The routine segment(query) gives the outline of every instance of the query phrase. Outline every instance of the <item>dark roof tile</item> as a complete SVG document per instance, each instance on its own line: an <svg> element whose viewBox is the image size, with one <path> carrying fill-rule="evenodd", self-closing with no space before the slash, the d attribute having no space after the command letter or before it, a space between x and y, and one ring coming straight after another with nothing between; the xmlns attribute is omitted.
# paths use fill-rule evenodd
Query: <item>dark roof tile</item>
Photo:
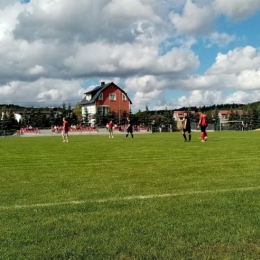
<svg viewBox="0 0 260 260"><path fill-rule="evenodd" d="M98 86L91 90L83 94L87 95L90 94L91 94L92 98L88 101L87 99L86 101L86 95L84 98L81 102L80 104L83 105L94 104L96 100L102 91L110 85L115 83L111 82L109 83ZM129 98L125 92L123 90L117 86L125 95ZM132 104L131 100L129 99L130 100L130 104Z"/></svg>

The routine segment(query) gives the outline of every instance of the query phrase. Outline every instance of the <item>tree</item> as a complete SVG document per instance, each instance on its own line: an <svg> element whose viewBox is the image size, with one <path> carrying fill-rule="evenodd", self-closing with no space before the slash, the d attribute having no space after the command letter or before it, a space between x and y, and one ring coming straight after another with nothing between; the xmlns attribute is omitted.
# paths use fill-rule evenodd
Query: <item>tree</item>
<svg viewBox="0 0 260 260"><path fill-rule="evenodd" d="M170 123L170 115L168 114L170 114L167 108L165 108L165 111L163 113L163 122L165 125L169 125Z"/></svg>
<svg viewBox="0 0 260 260"><path fill-rule="evenodd" d="M105 124L112 120L115 124L118 124L119 122L119 113L116 113L115 111L111 111L106 115L104 116L105 122L104 122Z"/></svg>
<svg viewBox="0 0 260 260"><path fill-rule="evenodd" d="M34 121L35 119L35 123L34 126L39 128L40 127L45 127L46 123L46 115L44 113L43 109L39 108L37 108L36 111Z"/></svg>
<svg viewBox="0 0 260 260"><path fill-rule="evenodd" d="M208 124L210 124L214 123L213 118L212 111L206 111L205 114L206 115L208 120Z"/></svg>
<svg viewBox="0 0 260 260"><path fill-rule="evenodd" d="M245 110L243 114L243 120L245 127L246 130L250 129L249 128L249 127L251 120L252 112L249 108L248 110Z"/></svg>
<svg viewBox="0 0 260 260"><path fill-rule="evenodd" d="M126 119L129 115L126 110L123 110L122 112L122 116L121 123L122 125L126 125L127 124L127 120ZM137 122L136 118L135 116L135 119Z"/></svg>
<svg viewBox="0 0 260 260"><path fill-rule="evenodd" d="M28 124L32 126L33 127L37 126L36 125L35 112L35 110L33 106L29 111L30 113L28 120Z"/></svg>
<svg viewBox="0 0 260 260"><path fill-rule="evenodd" d="M88 110L85 106L84 111L83 117L83 121L87 126L89 123L89 115Z"/></svg>
<svg viewBox="0 0 260 260"><path fill-rule="evenodd" d="M219 130L219 126L218 128L220 120L219 119L219 110L215 107L214 111L213 112L213 117L212 117L214 125L214 130L216 130L214 131Z"/></svg>
<svg viewBox="0 0 260 260"><path fill-rule="evenodd" d="M73 110L72 111L76 116L79 121L83 120L85 123L86 119L85 121L86 117L85 114L87 110L87 108L84 108L84 112L85 112L82 116L82 106L79 102L77 103L76 104Z"/></svg>
<svg viewBox="0 0 260 260"><path fill-rule="evenodd" d="M16 120L14 112L12 108L11 109L10 108L8 112L7 123L7 129L12 132L16 132L14 131L18 130L18 121Z"/></svg>
<svg viewBox="0 0 260 260"><path fill-rule="evenodd" d="M143 117L144 123L143 121L145 127L149 126L149 125L151 122L150 118L150 114L148 106L146 104L146 106Z"/></svg>
<svg viewBox="0 0 260 260"><path fill-rule="evenodd" d="M51 108L48 120L49 124L49 126L54 126L55 124L55 119L54 110L52 109Z"/></svg>
<svg viewBox="0 0 260 260"><path fill-rule="evenodd" d="M259 127L258 114L258 112L256 108L253 108L252 111L251 119L250 124L252 129L255 129Z"/></svg>
<svg viewBox="0 0 260 260"><path fill-rule="evenodd" d="M79 120L76 115L72 112L70 113L69 114L68 121L70 125L72 124L76 125L78 123L82 123L82 120Z"/></svg>
<svg viewBox="0 0 260 260"><path fill-rule="evenodd" d="M102 112L102 108L101 107L97 107L97 110L95 115L94 116L95 121L95 125L100 126L101 126L103 118Z"/></svg>
<svg viewBox="0 0 260 260"><path fill-rule="evenodd" d="M62 104L61 113L61 118L66 117L67 117L67 111L66 104L64 103Z"/></svg>
<svg viewBox="0 0 260 260"><path fill-rule="evenodd" d="M232 108L233 107L231 107L228 120L231 121L235 121L236 120L236 116Z"/></svg>
<svg viewBox="0 0 260 260"><path fill-rule="evenodd" d="M161 115L158 115L157 112L153 115L149 117L151 118L149 118L152 123L154 126L158 126L164 122L165 121L165 117Z"/></svg>
<svg viewBox="0 0 260 260"><path fill-rule="evenodd" d="M23 127L27 127L27 126L29 123L29 118L27 113L27 109L25 108L22 115L21 122L21 126Z"/></svg>
<svg viewBox="0 0 260 260"><path fill-rule="evenodd" d="M258 117L257 120L257 128L260 128L260 105L258 105L257 108Z"/></svg>
<svg viewBox="0 0 260 260"><path fill-rule="evenodd" d="M1 128L2 134L6 133L4 132L8 130L8 121L7 112L5 107L3 107L2 110L1 124Z"/></svg>
<svg viewBox="0 0 260 260"><path fill-rule="evenodd" d="M171 124L172 126L172 131L175 131L177 128L177 123L175 119L174 118L173 116L172 118Z"/></svg>

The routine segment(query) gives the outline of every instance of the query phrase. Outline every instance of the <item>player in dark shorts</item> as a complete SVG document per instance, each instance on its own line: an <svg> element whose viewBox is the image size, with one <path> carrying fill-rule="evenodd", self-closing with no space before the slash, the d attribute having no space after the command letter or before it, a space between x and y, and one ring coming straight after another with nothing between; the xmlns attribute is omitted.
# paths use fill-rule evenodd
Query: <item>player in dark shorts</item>
<svg viewBox="0 0 260 260"><path fill-rule="evenodd" d="M208 136L206 130L206 129L208 125L208 120L206 115L201 111L199 111L199 122L197 128L200 128L201 130L201 135L200 133L201 138L201 142L203 142L207 141Z"/></svg>
<svg viewBox="0 0 260 260"><path fill-rule="evenodd" d="M182 135L183 133L184 140L185 142L189 141L190 143L191 139L191 132L190 117L189 117L187 112L184 112L183 128ZM186 132L188 132L189 138L187 141Z"/></svg>
<svg viewBox="0 0 260 260"><path fill-rule="evenodd" d="M124 139L126 139L127 138L129 133L131 134L132 138L133 139L134 139L133 132L133 126L131 121L129 117L127 117L128 124L127 129L127 133Z"/></svg>

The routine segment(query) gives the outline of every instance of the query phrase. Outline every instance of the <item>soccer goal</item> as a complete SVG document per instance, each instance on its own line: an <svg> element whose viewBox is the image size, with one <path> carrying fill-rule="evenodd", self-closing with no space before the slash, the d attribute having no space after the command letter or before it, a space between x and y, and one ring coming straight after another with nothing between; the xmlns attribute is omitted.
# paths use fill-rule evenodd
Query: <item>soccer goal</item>
<svg viewBox="0 0 260 260"><path fill-rule="evenodd" d="M245 129L245 125L244 125L242 120L237 120L233 121L222 121L217 125L219 129L217 130L221 131L230 130L243 131Z"/></svg>

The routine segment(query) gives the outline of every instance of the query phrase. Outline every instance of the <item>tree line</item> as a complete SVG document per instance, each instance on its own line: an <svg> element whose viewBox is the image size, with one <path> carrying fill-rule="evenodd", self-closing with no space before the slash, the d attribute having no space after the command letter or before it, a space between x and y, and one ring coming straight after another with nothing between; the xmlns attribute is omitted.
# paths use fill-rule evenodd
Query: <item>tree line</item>
<svg viewBox="0 0 260 260"><path fill-rule="evenodd" d="M35 128L48 128L55 125L60 126L62 125L62 118L64 117L68 118L70 124L77 124L78 120L77 115L73 111L70 105L66 106L65 102L62 107L50 108L47 107L43 108L25 107L21 107L12 105L1 105L1 109L2 113L0 123L0 133L10 134L22 128L26 128L30 127ZM18 111L21 116L21 120L18 121L15 117L15 113L17 113Z"/></svg>
<svg viewBox="0 0 260 260"><path fill-rule="evenodd" d="M160 127L158 126L163 125L166 127L170 125L171 125L173 129L176 128L176 123L173 117L173 110L168 110L167 108L163 111L158 112L150 111L148 107L147 105L144 111L139 110L138 112L134 114L130 111L130 114L125 111L109 111L108 113L104 114L103 114L101 109L98 109L96 115L94 116L97 126L105 126L107 122L111 120L115 123L113 124L122 125L126 125L127 123L127 117L130 117L133 124L134 125L146 127Z"/></svg>
<svg viewBox="0 0 260 260"><path fill-rule="evenodd" d="M41 108L29 107L22 107L14 105L0 105L2 116L0 122L0 134L4 131L9 132L13 132L21 128L25 128L29 126L36 128L48 128L52 126L62 126L62 117L66 117L70 125L75 124L75 125L79 124L90 125L91 119L95 119L95 126L100 127L104 127L111 119L115 124L122 125L126 125L127 123L126 119L129 115L134 125L146 127L158 127L162 125L166 127L171 126L174 131L176 128L176 123L173 117L174 111L186 111L190 113L191 122L198 122L198 110L202 109L207 116L210 124L219 124L219 110L229 110L229 121L242 121L246 124L250 124L253 129L260 128L260 101L246 105L238 104L227 104L210 106L196 107L184 107L173 110L169 110L166 108L163 110L149 110L147 105L143 111L140 110L133 114L132 112L128 113L125 111L107 111L104 113L101 108L97 108L97 113L91 118L86 108L85 113L82 118L82 108L79 102L77 103L74 108L63 103L61 107L48 108L48 107ZM21 120L18 122L15 118L15 112L19 111L21 115ZM243 110L242 114L238 113L237 110ZM191 113L192 110L196 113Z"/></svg>

